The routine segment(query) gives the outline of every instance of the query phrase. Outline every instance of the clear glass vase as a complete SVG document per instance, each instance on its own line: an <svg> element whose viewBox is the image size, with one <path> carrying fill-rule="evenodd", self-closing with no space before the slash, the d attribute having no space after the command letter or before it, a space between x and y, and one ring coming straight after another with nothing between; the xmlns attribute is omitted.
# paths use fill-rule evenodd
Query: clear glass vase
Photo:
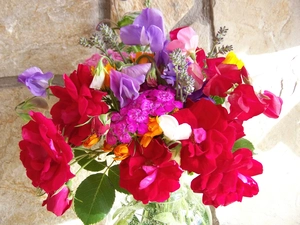
<svg viewBox="0 0 300 225"><path fill-rule="evenodd" d="M162 203L151 203L144 205L141 203L134 200L130 201L126 205L119 209L115 212L114 217L117 220L112 224L119 225L212 225L212 218L210 208L202 203L202 196L191 191L189 187L185 186L175 192L171 194L170 198L166 201Z"/></svg>

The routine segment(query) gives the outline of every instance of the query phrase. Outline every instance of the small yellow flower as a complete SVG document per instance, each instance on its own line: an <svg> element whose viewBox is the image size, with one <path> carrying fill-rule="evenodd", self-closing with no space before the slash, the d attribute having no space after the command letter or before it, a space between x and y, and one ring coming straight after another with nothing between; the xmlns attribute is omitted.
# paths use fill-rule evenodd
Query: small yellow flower
<svg viewBox="0 0 300 225"><path fill-rule="evenodd" d="M129 150L127 146L127 144L121 144L117 146L114 149L114 153L116 157L113 159L118 160L123 160L127 158L130 154L129 155Z"/></svg>
<svg viewBox="0 0 300 225"><path fill-rule="evenodd" d="M96 134L93 134L87 138L83 143L83 146L89 148L93 146L94 145L99 142L99 136L98 138Z"/></svg>
<svg viewBox="0 0 300 225"><path fill-rule="evenodd" d="M143 147L147 147L151 141L153 137L160 135L163 132L160 126L159 125L159 121L158 117L155 117L151 118L150 116L148 124L148 132L147 132L144 134L140 143Z"/></svg>
<svg viewBox="0 0 300 225"><path fill-rule="evenodd" d="M237 69L241 69L244 65L245 64L241 61L243 60L238 59L236 55L232 50L231 52L229 52L226 56L225 60L221 63L226 64L232 64L237 66L239 68Z"/></svg>

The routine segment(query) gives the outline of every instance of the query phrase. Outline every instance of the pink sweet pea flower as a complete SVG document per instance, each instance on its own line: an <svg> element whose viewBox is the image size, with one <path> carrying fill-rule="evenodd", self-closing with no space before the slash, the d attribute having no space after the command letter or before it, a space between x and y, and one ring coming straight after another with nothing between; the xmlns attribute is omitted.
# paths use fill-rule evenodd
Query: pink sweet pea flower
<svg viewBox="0 0 300 225"><path fill-rule="evenodd" d="M43 201L42 206L43 206L47 204L47 210L53 212L56 216L60 216L64 214L65 211L69 209L71 205L73 200L69 198L70 191L67 186L64 186L59 192L51 194L48 195L47 199Z"/></svg>
<svg viewBox="0 0 300 225"><path fill-rule="evenodd" d="M268 105L263 113L264 114L270 118L278 118L281 112L283 102L281 98L268 91L264 91L263 96L264 94L263 102L264 102Z"/></svg>
<svg viewBox="0 0 300 225"><path fill-rule="evenodd" d="M102 57L102 56L97 53L95 54L93 54L90 58L86 59L84 63L82 64L87 65L90 67L95 67L99 64L98 63Z"/></svg>
<svg viewBox="0 0 300 225"><path fill-rule="evenodd" d="M182 27L184 28L180 28L176 29L172 34L172 30L170 33L171 38L172 36L171 42L166 46L167 50L172 51L178 48L190 55L190 54L195 56L195 51L198 45L198 41L199 37L193 29L194 28L188 27ZM176 38L174 37L176 34Z"/></svg>
<svg viewBox="0 0 300 225"><path fill-rule="evenodd" d="M198 90L202 87L203 83L204 77L202 73L201 68L197 63L191 63L188 67L187 71L189 75L193 77L195 81L195 90Z"/></svg>

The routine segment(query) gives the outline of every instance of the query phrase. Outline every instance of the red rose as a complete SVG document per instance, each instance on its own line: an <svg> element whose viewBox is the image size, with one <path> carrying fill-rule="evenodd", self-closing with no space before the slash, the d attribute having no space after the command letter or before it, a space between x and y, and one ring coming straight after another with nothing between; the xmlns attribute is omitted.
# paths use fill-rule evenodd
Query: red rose
<svg viewBox="0 0 300 225"><path fill-rule="evenodd" d="M53 86L50 87L52 93L60 100L51 108L51 114L53 118L53 122L58 125L64 132L64 136L68 138L68 142L76 146L81 145L83 140L84 140L92 133L97 133L98 130L104 130L100 128L98 128L103 126L98 118L99 115L107 113L108 107L102 100L106 93L88 88L93 78L90 70L88 66L79 64L77 71L74 71L70 76L64 75L65 87ZM97 125L97 127L93 127L93 123Z"/></svg>
<svg viewBox="0 0 300 225"><path fill-rule="evenodd" d="M153 139L146 148L141 147L140 144L132 142L129 148L131 156L127 158L120 163L120 187L128 190L136 200L139 200L146 204L151 201L162 202L168 199L171 191L172 193L180 187L179 181L182 171L176 161L171 160L172 154L161 140Z"/></svg>
<svg viewBox="0 0 300 225"><path fill-rule="evenodd" d="M264 112L265 108L265 104L259 100L252 86L247 84L241 84L236 88L235 88L233 92L229 95L228 100L230 104L230 115L232 118L236 118L242 121L245 121Z"/></svg>
<svg viewBox="0 0 300 225"><path fill-rule="evenodd" d="M212 205L215 207L221 206L219 205L225 206L236 201L240 201L241 203L243 197L251 197L257 194L259 190L257 184L251 177L262 173L262 164L252 158L252 152L247 149L239 149L232 154L231 158L228 158L228 156L220 155L216 161L216 169L208 174L202 174L197 177L192 181L191 186L192 190L197 193L203 193L203 203L208 205Z"/></svg>
<svg viewBox="0 0 300 225"><path fill-rule="evenodd" d="M70 190L67 188L69 187L64 186L58 193L50 194L48 196L46 200L44 200L42 206L46 205L47 203L47 210L53 212L56 216L60 216L64 214L65 211L69 209L72 203L72 199L69 198L69 196Z"/></svg>
<svg viewBox="0 0 300 225"><path fill-rule="evenodd" d="M29 112L32 119L31 121L22 127L22 134L23 140L18 143L21 150L20 154L20 158L26 170L27 175L32 181L33 186L43 188L47 194L53 192L59 189L65 182L74 177L70 170L69 162L74 157L71 149L59 132L57 131L56 127L51 120L45 117L39 112Z"/></svg>
<svg viewBox="0 0 300 225"><path fill-rule="evenodd" d="M198 173L208 173L215 169L216 165L215 160L221 154L231 154L231 150L235 140L236 140L236 128L228 122L228 114L225 108L220 105L216 105L208 99L200 99L189 107L181 110L180 110L172 115L178 120L179 124L184 123L189 123L194 131L189 140L182 140L181 159L181 166L184 170L191 171ZM196 140L195 133L199 127L205 131L205 138L200 142Z"/></svg>

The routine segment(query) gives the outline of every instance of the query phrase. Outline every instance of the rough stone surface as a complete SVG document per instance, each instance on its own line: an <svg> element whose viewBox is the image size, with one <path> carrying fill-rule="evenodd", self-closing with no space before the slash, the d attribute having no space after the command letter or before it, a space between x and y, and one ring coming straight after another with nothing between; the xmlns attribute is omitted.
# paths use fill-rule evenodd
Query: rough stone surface
<svg viewBox="0 0 300 225"><path fill-rule="evenodd" d="M214 14L214 25L217 31L221 25L229 28L229 32L225 39L227 44L233 44L236 52L244 52L250 54L262 54L268 52L274 52L288 48L294 47L300 45L300 36L299 32L300 18L300 1L294 0L263 0L265 1L257 0L234 0L229 2L225 0L216 0L213 10Z"/></svg>
<svg viewBox="0 0 300 225"><path fill-rule="evenodd" d="M51 71L56 74L69 73L73 71L76 64L89 56L94 50L87 49L79 46L78 42L80 37L90 36L99 21L99 8L101 5L99 0L93 0L75 1L71 0L55 1L38 1L32 0L26 1L10 0L12 1L0 0L1 7L2 5L0 20L0 31L1 35L0 42L0 77L7 76L16 76L28 67L37 66L41 68L44 72ZM106 8L101 7L102 16Z"/></svg>
<svg viewBox="0 0 300 225"><path fill-rule="evenodd" d="M179 21L189 12L194 5L194 0L187 0L183 1L171 0L166 1L164 0L151 0L151 7L159 9L163 13L164 17L166 31L170 31L176 24ZM133 11L140 11L145 8L144 1L125 1L111 0L111 19L114 21L118 21L118 18L121 18L125 13Z"/></svg>
<svg viewBox="0 0 300 225"><path fill-rule="evenodd" d="M31 93L24 87L16 87L14 88L4 88L0 89L0 113L0 129L1 133L0 146L1 149L0 154L0 206L0 224L6 225L16 225L20 224L27 225L57 225L59 224L82 225L82 223L76 216L73 210L69 210L61 217L57 217L52 213L47 211L46 207L42 207L42 203L46 196L37 197L36 189L31 185L31 181L26 177L26 171L19 158L19 149L18 144L21 139L21 127L26 123L18 117L14 111L15 106L27 98L31 97ZM85 173L81 173L77 180L77 182L83 179L86 175ZM52 99L49 104L52 104L56 99ZM99 223L100 225L104 223Z"/></svg>
<svg viewBox="0 0 300 225"><path fill-rule="evenodd" d="M269 90L282 96L284 103L281 117L277 121L261 116L245 123L245 131L249 140L255 144L258 153L255 157L264 164L264 173L256 178L260 187L259 196L216 209L220 225L299 225L300 195L299 173L300 169L300 88L300 38L298 30L300 23L300 2L295 0L245 0L241 1L235 0L230 2L223 0L192 0L178 1L152 0L152 6L160 9L165 16L167 31L179 26L190 25L199 33L199 46L205 49L210 48L212 32L222 26L230 28L223 44L233 44L235 50L244 61L256 90ZM44 197L37 197L20 161L18 143L21 137L21 126L25 123L13 113L15 105L31 95L26 88L16 85L13 77L32 65L39 66L44 72L52 71L56 74L69 73L75 69L77 63L90 56L95 51L78 46L78 37L89 37L99 20L109 17L110 12L114 20L125 12L142 9L144 1L128 1L110 0L111 7L108 7L109 0L88 0L78 1L66 0L47 2L31 0L25 1L10 0L10 1L0 0L2 8L0 19L0 123L1 138L0 143L0 224L49 225L82 225L71 209L63 217L57 217L41 206Z"/></svg>

